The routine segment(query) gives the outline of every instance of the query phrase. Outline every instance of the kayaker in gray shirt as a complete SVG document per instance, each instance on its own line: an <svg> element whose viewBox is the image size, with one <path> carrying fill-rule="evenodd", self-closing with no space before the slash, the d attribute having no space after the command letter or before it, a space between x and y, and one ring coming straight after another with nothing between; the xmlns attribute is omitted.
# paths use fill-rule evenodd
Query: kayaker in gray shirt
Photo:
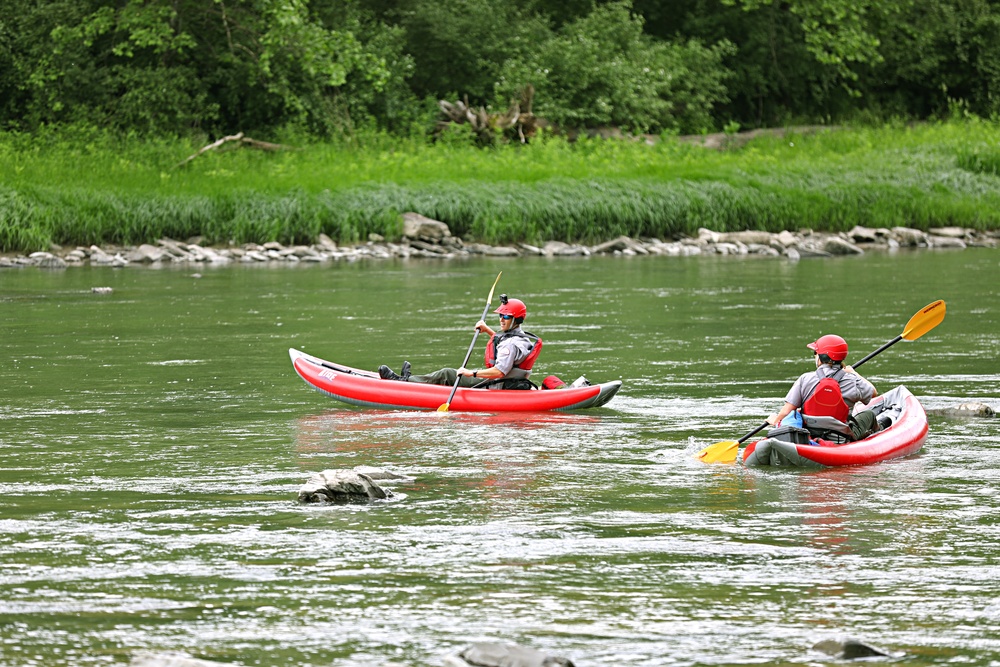
<svg viewBox="0 0 1000 667"><path fill-rule="evenodd" d="M542 341L536 336L522 330L520 326L527 314L525 304L520 300L501 295L501 305L494 312L500 316L500 331L495 331L482 320L476 322L475 329L490 336L484 358L484 367L479 369L456 368L443 368L425 375L411 375L409 362L404 362L401 374L397 374L385 365L379 366L379 374L382 379L452 386L461 375L459 386L473 387L489 380L526 380L530 374L531 368L542 347Z"/></svg>
<svg viewBox="0 0 1000 667"><path fill-rule="evenodd" d="M796 381L786 395L784 404L778 412L768 417L767 422L774 426L796 410L801 409L804 425L812 431L816 431L815 423L829 423L822 419L817 419L810 423L810 418L831 418L844 425L839 432L849 440L859 440L879 430L875 414L868 409L855 414L851 414L856 403L868 404L878 393L873 384L859 374L849 365L843 365L848 353L848 344L842 337L835 335L825 335L806 346L814 352L816 370L804 373Z"/></svg>

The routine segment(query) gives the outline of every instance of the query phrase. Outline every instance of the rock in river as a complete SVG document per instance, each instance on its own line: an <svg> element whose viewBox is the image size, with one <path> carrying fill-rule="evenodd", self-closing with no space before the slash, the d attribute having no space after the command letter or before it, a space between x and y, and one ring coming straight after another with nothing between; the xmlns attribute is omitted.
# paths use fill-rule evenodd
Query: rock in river
<svg viewBox="0 0 1000 667"><path fill-rule="evenodd" d="M556 656L552 656L531 648L514 645L486 642L473 644L457 655L446 658L445 663L448 667L573 667L573 663L567 658Z"/></svg>
<svg viewBox="0 0 1000 667"><path fill-rule="evenodd" d="M299 503L346 502L352 502L378 500L385 499L392 496L392 492L378 485L370 475L362 472L342 470L327 470L318 473L314 473L299 490L298 499Z"/></svg>

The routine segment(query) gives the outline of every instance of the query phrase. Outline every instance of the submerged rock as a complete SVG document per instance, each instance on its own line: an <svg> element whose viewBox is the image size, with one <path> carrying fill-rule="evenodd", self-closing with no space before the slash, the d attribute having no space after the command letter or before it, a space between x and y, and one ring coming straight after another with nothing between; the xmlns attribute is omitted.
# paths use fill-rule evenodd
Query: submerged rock
<svg viewBox="0 0 1000 667"><path fill-rule="evenodd" d="M134 657L130 664L130 667L236 667L230 663L222 663L198 659L179 654L147 654Z"/></svg>
<svg viewBox="0 0 1000 667"><path fill-rule="evenodd" d="M298 502L303 503L344 502L363 502L386 499L393 495L392 491L386 489L375 482L372 476L364 472L341 470L326 470L312 475L300 489L298 495Z"/></svg>
<svg viewBox="0 0 1000 667"><path fill-rule="evenodd" d="M448 667L573 667L572 661L564 657L552 656L531 648L514 645L484 642L474 644L457 655L446 658L445 663Z"/></svg>
<svg viewBox="0 0 1000 667"><path fill-rule="evenodd" d="M967 402L954 407L935 409L928 409L927 412L938 416L968 418L993 418L996 414L995 410L990 406L984 403L978 402Z"/></svg>
<svg viewBox="0 0 1000 667"><path fill-rule="evenodd" d="M878 657L898 657L890 652L873 646L853 638L823 640L813 646L813 649L822 652L839 659L851 660L863 658Z"/></svg>

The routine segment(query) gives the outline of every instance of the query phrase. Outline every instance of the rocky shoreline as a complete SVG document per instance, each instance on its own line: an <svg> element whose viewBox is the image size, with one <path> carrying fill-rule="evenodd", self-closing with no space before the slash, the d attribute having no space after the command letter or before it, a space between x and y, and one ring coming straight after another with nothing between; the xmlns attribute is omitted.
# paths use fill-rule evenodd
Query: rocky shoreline
<svg viewBox="0 0 1000 667"><path fill-rule="evenodd" d="M872 250L892 251L902 248L939 248L996 247L1000 241L1000 230L982 231L959 227L942 227L924 231L906 227L868 228L857 226L848 232L833 234L804 230L775 233L760 231L722 232L700 229L697 236L668 241L652 238L637 239L624 236L595 245L585 245L551 241L539 246L523 243L499 246L465 242L452 234L446 224L414 213L405 213L403 217L403 233L400 242L388 242L373 233L367 242L351 245L339 245L324 234L312 245L287 246L277 243L232 245L223 247L204 246L199 238L178 241L164 238L155 244L121 247L79 247L68 250L57 247L34 253L0 255L0 269L30 267L57 269L87 265L116 267L162 265L208 265L274 263L319 263L345 261L422 258L445 259L480 256L499 257L543 256L556 257L603 255L638 256L752 255L781 257L794 261L804 258L860 255Z"/></svg>

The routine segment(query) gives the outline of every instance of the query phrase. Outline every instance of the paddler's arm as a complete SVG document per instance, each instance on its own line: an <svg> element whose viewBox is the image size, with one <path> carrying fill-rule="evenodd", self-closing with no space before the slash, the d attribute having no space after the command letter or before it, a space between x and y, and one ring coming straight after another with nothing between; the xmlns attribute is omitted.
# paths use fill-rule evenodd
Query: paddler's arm
<svg viewBox="0 0 1000 667"><path fill-rule="evenodd" d="M791 403L786 402L779 412L768 417L766 421L772 426L776 425L786 416L796 409L796 406Z"/></svg>
<svg viewBox="0 0 1000 667"><path fill-rule="evenodd" d="M872 383L862 376L850 365L843 366L843 368L846 373L852 373L856 375L867 383L872 386L872 392L871 399L878 395L877 390Z"/></svg>
<svg viewBox="0 0 1000 667"><path fill-rule="evenodd" d="M457 369L458 375L473 377L480 379L496 379L504 377L504 373L500 370L494 367L489 368L479 369L471 369L461 368Z"/></svg>
<svg viewBox="0 0 1000 667"><path fill-rule="evenodd" d="M479 379L495 379L504 377L504 373L496 368L472 369L472 370L464 368L457 369L458 375L462 376L473 377ZM485 333L492 337L496 333L483 320L479 320L475 328L481 333Z"/></svg>

